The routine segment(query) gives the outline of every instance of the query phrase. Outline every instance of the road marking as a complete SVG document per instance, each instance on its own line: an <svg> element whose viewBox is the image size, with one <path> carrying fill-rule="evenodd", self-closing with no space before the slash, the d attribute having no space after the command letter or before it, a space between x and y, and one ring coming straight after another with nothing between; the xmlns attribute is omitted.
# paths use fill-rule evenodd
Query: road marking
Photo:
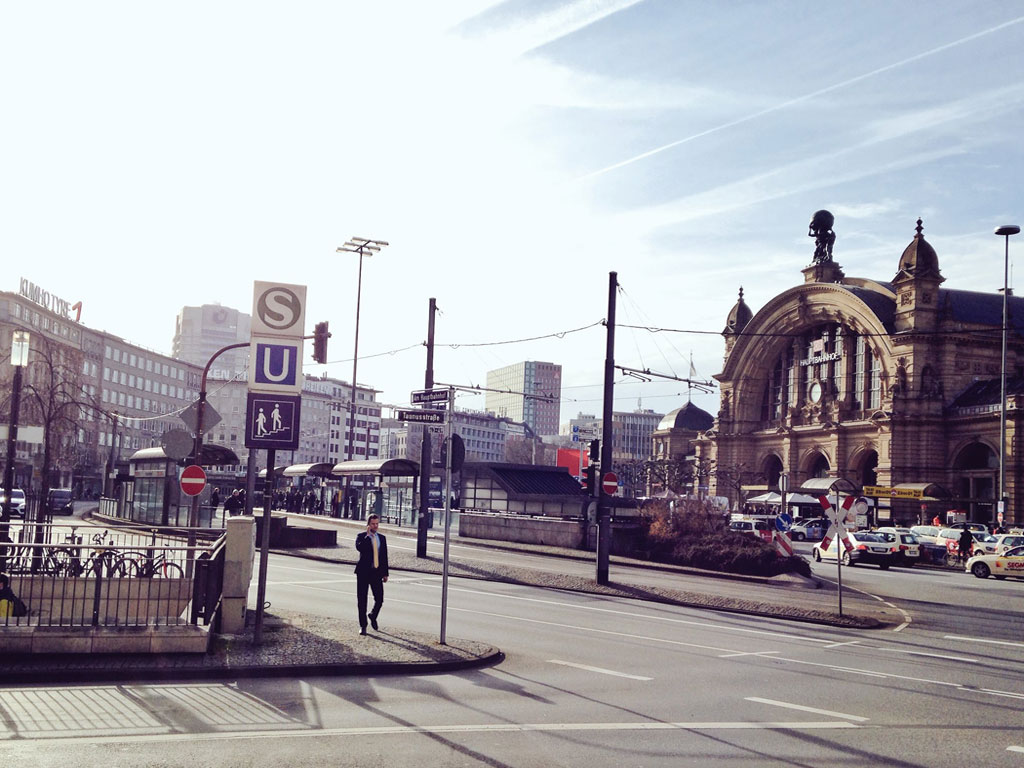
<svg viewBox="0 0 1024 768"><path fill-rule="evenodd" d="M629 674L592 666L554 659L549 659L547 663L550 663L572 667L587 671L614 676L643 681L649 681L654 678Z"/></svg>
<svg viewBox="0 0 1024 768"><path fill-rule="evenodd" d="M646 721L628 723L524 723L462 724L427 726L375 726L315 729L299 731L281 730L155 734L134 736L116 735L73 737L21 738L9 740L0 738L0 749L9 751L24 748L37 749L40 744L114 744L121 745L155 743L206 742L240 739L264 739L363 736L384 736L414 734L566 732L579 731L661 731L766 730L785 730L789 731L855 729L864 727L847 722L827 721L820 722L780 721L758 722L668 722Z"/></svg>
<svg viewBox="0 0 1024 768"><path fill-rule="evenodd" d="M737 652L719 655L719 658L729 658L743 656L763 656L780 653L778 651L760 651L758 652Z"/></svg>
<svg viewBox="0 0 1024 768"><path fill-rule="evenodd" d="M952 635L945 635L944 639L983 643L1001 645L1015 647L1020 647L1024 648L1024 643L994 640Z"/></svg>
<svg viewBox="0 0 1024 768"><path fill-rule="evenodd" d="M1024 753L1024 747L1018 746L1009 746L1006 751L1020 752Z"/></svg>
<svg viewBox="0 0 1024 768"><path fill-rule="evenodd" d="M878 647L877 650L914 655L951 660L968 663L979 663L980 660L968 657L938 654L908 650L883 647Z"/></svg>
<svg viewBox="0 0 1024 768"><path fill-rule="evenodd" d="M867 722L869 718L838 712L816 708L774 700L755 697L745 697L745 700L753 702L782 707L811 713L825 715L850 720L857 722Z"/></svg>
<svg viewBox="0 0 1024 768"><path fill-rule="evenodd" d="M861 641L855 640L854 641L838 642L823 646L824 649L829 649L843 646L857 644Z"/></svg>
<svg viewBox="0 0 1024 768"><path fill-rule="evenodd" d="M906 628L912 621L912 617L910 613L896 605L878 596L861 589L847 585L843 588L854 591L872 598L888 606L901 613L905 621L892 630L894 632L899 632ZM836 585L836 582L825 576L816 573L816 575L824 581Z"/></svg>

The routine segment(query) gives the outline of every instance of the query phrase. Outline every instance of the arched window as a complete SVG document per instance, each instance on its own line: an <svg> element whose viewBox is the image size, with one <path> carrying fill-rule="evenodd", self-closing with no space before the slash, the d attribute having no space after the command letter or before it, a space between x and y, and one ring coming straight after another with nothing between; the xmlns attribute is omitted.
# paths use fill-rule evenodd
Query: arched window
<svg viewBox="0 0 1024 768"><path fill-rule="evenodd" d="M825 478L829 476L830 465L827 458L823 455L819 453L811 464L808 474L809 478Z"/></svg>
<svg viewBox="0 0 1024 768"><path fill-rule="evenodd" d="M764 459L762 472L766 479L768 488L777 488L780 476L783 470L783 466L779 457L772 454Z"/></svg>

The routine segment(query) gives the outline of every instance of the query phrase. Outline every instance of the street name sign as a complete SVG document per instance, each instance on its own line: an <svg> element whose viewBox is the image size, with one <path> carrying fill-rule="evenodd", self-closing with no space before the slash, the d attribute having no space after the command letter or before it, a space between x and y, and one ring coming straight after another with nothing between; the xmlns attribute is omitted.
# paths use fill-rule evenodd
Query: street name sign
<svg viewBox="0 0 1024 768"><path fill-rule="evenodd" d="M182 492L189 496L197 496L205 489L207 482L207 475L200 465L189 465L183 469L180 478L180 485Z"/></svg>
<svg viewBox="0 0 1024 768"><path fill-rule="evenodd" d="M438 410L397 410L397 420L409 422L431 424L440 424L444 423L445 412Z"/></svg>
<svg viewBox="0 0 1024 768"><path fill-rule="evenodd" d="M411 400L412 404L430 403L447 402L449 398L449 389L431 389L429 390L416 390L411 393Z"/></svg>

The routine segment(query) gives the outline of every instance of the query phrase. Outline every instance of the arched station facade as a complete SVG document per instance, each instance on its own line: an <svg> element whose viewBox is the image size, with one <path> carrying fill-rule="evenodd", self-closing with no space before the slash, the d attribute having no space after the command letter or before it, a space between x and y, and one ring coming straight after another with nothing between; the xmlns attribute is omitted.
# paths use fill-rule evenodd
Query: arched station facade
<svg viewBox="0 0 1024 768"><path fill-rule="evenodd" d="M777 489L780 475L788 472L791 489L812 478L844 478L859 486L893 487L908 484L932 484L949 490L953 498L939 502L892 500L893 520L911 523L955 507L968 511L968 520L995 523L998 493L1001 381L1002 295L944 288L936 251L924 238L920 219L915 236L902 253L891 281L847 277L819 236L814 262L803 270L804 282L772 298L755 313L745 304L742 291L726 322L724 370L716 376L721 388L720 410L713 426L698 440L699 452L732 475L745 472L751 483ZM1021 441L1018 415L1024 407L1024 299L1010 296L1008 323L1006 481L1008 499L1003 524L1024 523ZM718 487L717 494L738 496L737 488ZM994 283L998 278L998 265L992 265Z"/></svg>

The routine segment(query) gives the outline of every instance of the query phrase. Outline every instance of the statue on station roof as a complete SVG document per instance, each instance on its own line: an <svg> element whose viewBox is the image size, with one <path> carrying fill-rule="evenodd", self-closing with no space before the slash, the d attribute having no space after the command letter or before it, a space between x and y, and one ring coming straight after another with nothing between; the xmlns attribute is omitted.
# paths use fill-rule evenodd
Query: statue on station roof
<svg viewBox="0 0 1024 768"><path fill-rule="evenodd" d="M832 229L834 222L834 216L828 210L818 210L813 216L809 226L808 237L815 237L815 250L813 260L813 264L823 264L832 262L833 245L835 240L835 234Z"/></svg>

